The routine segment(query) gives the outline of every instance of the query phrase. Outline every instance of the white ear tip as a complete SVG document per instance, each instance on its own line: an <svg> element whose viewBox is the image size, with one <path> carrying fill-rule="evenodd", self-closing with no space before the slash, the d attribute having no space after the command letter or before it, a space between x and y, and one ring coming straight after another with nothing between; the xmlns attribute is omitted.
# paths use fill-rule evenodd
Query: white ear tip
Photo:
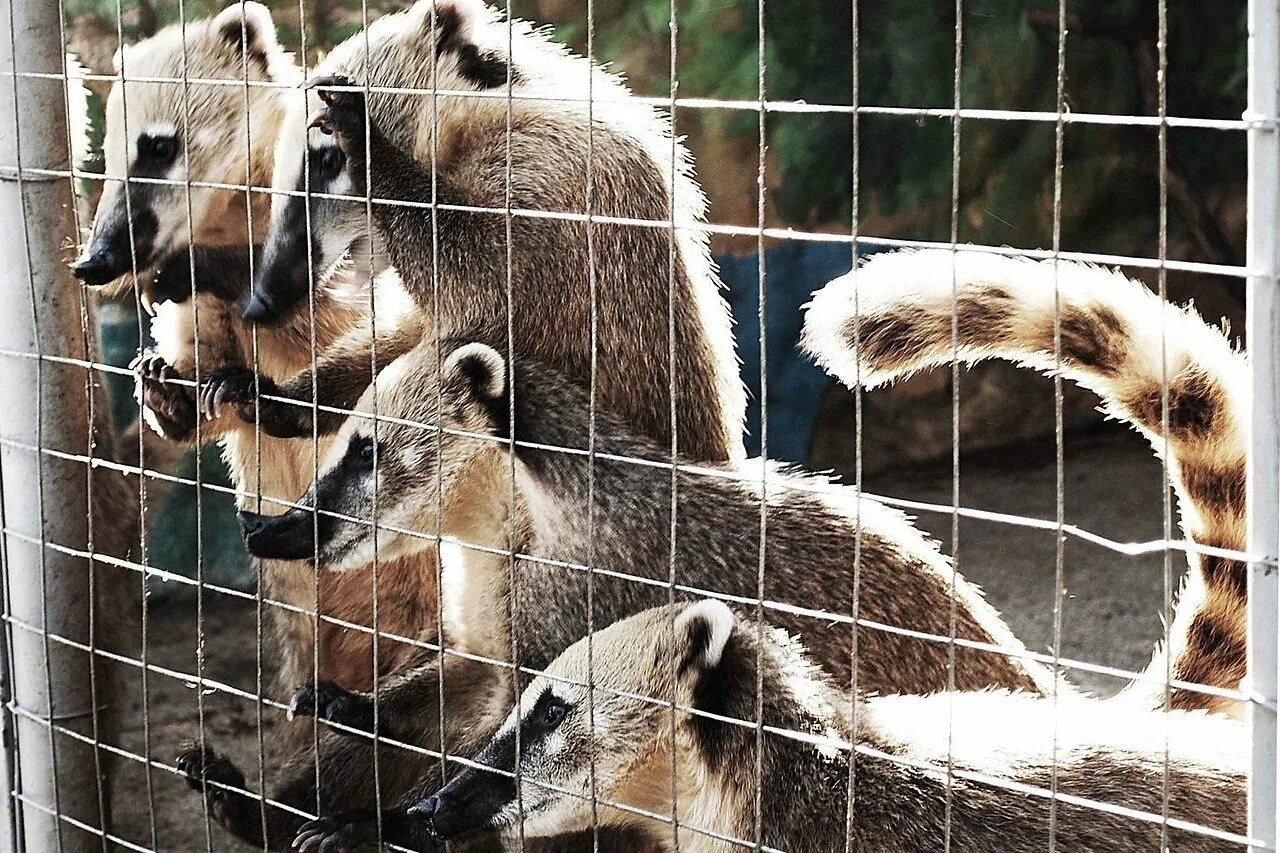
<svg viewBox="0 0 1280 853"><path fill-rule="evenodd" d="M473 364L483 366L482 370L465 370L471 381L482 380L483 384L476 384L476 391L489 399L498 398L503 392L506 385L506 362L502 355L490 345L474 342L459 347L449 357L449 366L455 367Z"/></svg>
<svg viewBox="0 0 1280 853"><path fill-rule="evenodd" d="M676 619L677 628L683 633L696 622L701 622L706 626L705 645L701 654L701 663L706 668L712 668L719 664L733 628L735 618L731 609L722 601L715 599L704 599L685 608Z"/></svg>

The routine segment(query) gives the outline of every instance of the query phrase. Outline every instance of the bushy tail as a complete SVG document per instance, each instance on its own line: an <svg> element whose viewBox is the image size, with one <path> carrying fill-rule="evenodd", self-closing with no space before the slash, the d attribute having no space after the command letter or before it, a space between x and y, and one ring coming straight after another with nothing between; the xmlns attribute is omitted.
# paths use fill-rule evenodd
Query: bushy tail
<svg viewBox="0 0 1280 853"><path fill-rule="evenodd" d="M1250 393L1248 359L1193 311L1166 303L1141 284L1113 271L1076 263L1026 260L970 251L927 250L880 255L818 292L807 310L803 344L818 362L849 386L877 387L923 369L952 363L1002 359L1065 377L1101 395L1105 413L1134 425L1167 461L1187 536L1197 544L1238 551L1245 549L1245 452ZM1235 689L1245 673L1246 563L1218 556L1190 554L1191 571L1180 596L1172 627L1170 648L1157 651L1147 672L1163 681L1167 655L1172 657L1174 679ZM1184 690L1173 692L1174 707L1228 710L1228 700ZM1163 697L1163 686L1137 682L1129 690ZM1167 383L1168 440L1165 452L1163 391ZM1055 309L1059 315L1060 360L1055 357Z"/></svg>

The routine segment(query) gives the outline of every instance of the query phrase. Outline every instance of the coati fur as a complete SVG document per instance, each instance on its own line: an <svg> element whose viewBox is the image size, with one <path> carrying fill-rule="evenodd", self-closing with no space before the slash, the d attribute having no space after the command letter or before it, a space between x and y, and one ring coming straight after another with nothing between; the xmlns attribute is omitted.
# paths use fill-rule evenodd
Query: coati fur
<svg viewBox="0 0 1280 853"><path fill-rule="evenodd" d="M920 370L959 361L1007 360L1071 380L1101 396L1105 413L1136 428L1165 462L1179 504L1182 527L1192 544L1242 553L1247 547L1245 500L1247 434L1250 406L1249 359L1194 311L1168 304L1140 283L1114 271L1068 262L1034 261L969 251L929 250L879 255L816 293L807 313L804 345L819 363L851 386L879 387ZM1124 694L1158 707L1164 703L1166 678L1227 689L1238 688L1246 668L1247 563L1232 558L1188 550L1189 568L1169 630L1170 647L1159 646L1143 676ZM1174 687L1169 698L1173 708L1239 712L1241 703L1219 696ZM1055 356L1055 304L1059 313L1060 358ZM1168 441L1164 429L1166 381ZM957 336L953 350L953 305Z"/></svg>
<svg viewBox="0 0 1280 853"><path fill-rule="evenodd" d="M478 340L554 366L583 386L593 382L598 403L658 442L665 459L676 449L688 458L716 461L741 457L745 395L737 370L729 314L707 247L704 200L683 145L672 139L669 119L632 97L618 77L571 53L522 21L507 22L479 0L423 0L404 13L386 16L334 51L321 66L309 97L320 129L311 133L312 157L335 147L346 161L344 185L358 201L329 205L330 216L309 240L297 196L281 199L249 310L264 320L297 311L310 286L298 263L310 247L317 252L317 268L325 274L358 244L382 246L422 314L421 330L444 339ZM324 360L317 368L323 404L349 409L370 383L368 346ZM292 191L302 188L306 113L297 110L283 131L276 186ZM278 434L310 435L309 409L265 402L256 407L264 428ZM418 342L412 335L378 343L383 365ZM312 376L303 373L279 391L285 397L311 400ZM454 92L425 96L353 90L349 85ZM245 405L254 397L243 383L222 397ZM586 212L597 218L650 221L654 226L580 221ZM366 196L372 196L373 236L365 232ZM321 430L337 429L340 418L326 418Z"/></svg>
<svg viewBox="0 0 1280 853"><path fill-rule="evenodd" d="M755 599L763 559L765 618L801 636L838 683L851 684L855 633L849 615L858 595L857 682L867 692L928 692L1001 686L1045 694L1054 688L1050 673L1032 660L976 589L954 574L946 558L898 513L828 481L755 462L694 465L682 460L674 484L670 467L645 461L662 455L654 440L637 436L609 411L595 411L594 473L587 445L592 413L588 392L556 371L524 359L509 376L506 359L485 343L460 346L438 367L435 341L427 341L382 371L345 425L317 482L294 510L272 517L242 514L250 551L263 557L311 557L313 523L319 531L318 565L335 572L367 560L375 545L370 519L377 492L378 553L397 559L413 552L422 540L401 531L434 530L439 506L445 581L441 592L448 626L484 626L446 634L451 650L466 659L509 661L514 642L519 666L542 668L588 630L663 602L715 590L735 599ZM439 709L435 665L418 680L407 673L379 694L381 735L421 743L424 725L435 738ZM516 492L514 589L509 575L509 498L513 484ZM353 811L354 834L371 832L366 801L338 804ZM947 637L954 600L957 646L921 638L915 631ZM495 666L493 696L510 687L511 673ZM367 712L347 722L358 727L369 720ZM347 697L345 711L359 706L360 697Z"/></svg>
<svg viewBox="0 0 1280 853"><path fill-rule="evenodd" d="M120 297L130 290L136 265L140 301L153 313L151 331L157 345L135 360L144 419L160 435L179 444L219 440L242 506L275 512L313 481L315 453L324 454L325 442L278 440L209 404L207 376L215 369L246 374L255 362L264 376L283 380L311 366L312 341L321 352L368 321L366 305L327 288L317 292L307 310L283 324L256 329L239 315L250 286L252 264L261 262L261 247L254 247L248 223L265 232L269 216L266 193L191 187L191 229L187 229L187 196L182 182L270 186L277 133L302 75L278 41L269 11L257 2L236 2L211 19L171 26L115 55L116 72L128 79L115 84L108 99L105 144L108 174L170 179L177 184L130 183L127 202L124 183L108 182L99 205L91 244L75 270L87 282L102 284L103 295ZM317 601L315 573L302 564L266 561L261 567L264 586L279 639L278 683L290 689L315 674L353 689L372 689L372 636L322 620L317 661L315 613L372 627L372 570L367 568L346 578L322 574ZM395 602L380 609L380 630L399 637L435 636L434 559L427 554L409 566L379 565L379 585ZM388 674L414 654L414 646L389 640L380 644L379 669ZM141 82L137 79L180 78L184 66L192 79L247 80L263 85L244 87L191 83L185 96L180 83ZM385 318L407 306L394 284L380 288Z"/></svg>
<svg viewBox="0 0 1280 853"><path fill-rule="evenodd" d="M590 280L594 275L598 300L598 397L601 407L615 407L664 441L657 455L669 456L673 442L704 459L740 456L745 396L737 376L728 315L698 224L706 206L666 122L650 108L629 100L621 83L522 23L514 23L514 58L506 57L508 26L480 2L442 2L381 19L332 53L320 71L364 74L373 84L501 92L509 70L522 95L566 97L593 87L597 102L588 142L588 105L521 101L514 107L513 207L573 214L586 211L586 148L594 148L595 214L663 221L674 213L679 230L599 223L591 226L517 217L512 226L514 350L518 359L527 351L552 360L585 383L591 375ZM438 251L420 243L433 226L431 214L417 209L386 224L382 205L375 205L376 234L364 233L364 201L338 203L334 194L364 194L364 152L371 151L375 197L389 167L410 199L430 200L433 179L450 193L440 201L494 207L505 204L505 110L493 101L441 96L436 117L450 157L433 177L428 166L425 101L373 93L371 115L378 131L365 146L363 98L322 89L309 95L312 106L325 106L323 125L335 133L307 132L307 110L292 111L281 131L273 179L277 188L321 194L309 209L300 195L279 195L246 316L263 323L288 323L305 310L307 294L334 288L332 277L353 266L383 271L390 259L416 303L415 317L391 323L377 298L377 365L421 342L425 334L481 336L500 346L505 339L507 232L502 214L438 214ZM371 318L363 342L356 333L321 352L316 372L304 371L287 382L234 369L212 371L200 397L215 410L230 402L271 436L303 437L331 431L343 418L326 411L313 424L311 408L270 400L275 393L310 402L314 382L322 405L351 407L374 375ZM321 778L321 803L345 803L369 794L373 775L366 745L361 759L319 757L322 766L343 766L342 778ZM209 792L232 832L262 844L258 807L229 806L218 791ZM300 767L285 780L278 798L308 809L315 803L315 767ZM193 778L231 773L216 754L184 753L182 765ZM265 830L268 844L291 840L287 815L274 809ZM296 705L300 711L333 685L308 685ZM668 368L668 323L675 324L674 370ZM384 764L379 775L390 792L398 775ZM389 162L391 138L405 151ZM595 260L594 272L586 271L588 240ZM434 283L440 282L440 311L436 311Z"/></svg>
<svg viewBox="0 0 1280 853"><path fill-rule="evenodd" d="M513 832L523 816L523 835L530 839L593 826L592 792L598 825L639 827L674 850L721 853L756 845L797 853L952 850L962 853L1026 853L1048 849L1126 853L1157 849L1165 842L1162 795L1168 790L1168 818L1240 836L1245 832L1248 730L1238 722L1198 712L1161 713L1073 696L1055 700L1002 691L852 698L848 686L833 682L785 631L740 617L718 599L645 610L577 642L531 682L492 740L439 792L387 820L410 836L456 838L479 832ZM1167 828L1167 845L1181 851L1234 851L1238 845L1175 823ZM302 848L332 836L323 820L304 829ZM1141 816L1101 810L1081 800L1145 813ZM1063 798L1051 812L1050 789Z"/></svg>

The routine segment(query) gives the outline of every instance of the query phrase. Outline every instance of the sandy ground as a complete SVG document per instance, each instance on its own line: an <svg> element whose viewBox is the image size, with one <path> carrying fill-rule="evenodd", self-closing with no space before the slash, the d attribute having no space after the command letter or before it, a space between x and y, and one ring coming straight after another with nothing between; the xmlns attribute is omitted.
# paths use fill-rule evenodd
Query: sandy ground
<svg viewBox="0 0 1280 853"><path fill-rule="evenodd" d="M1165 581L1162 556L1126 557L1070 537L1063 550L1064 599L1061 652L1068 657L1131 669L1143 667L1160 632L1160 612ZM1110 426L1088 435L1071 438L1065 460L1066 521L1122 542L1158 539L1161 529L1160 470L1143 442L1120 428ZM1052 532L964 518L959 525L960 565L965 575L983 586L1019 636L1034 650L1049 650L1053 640L1055 538ZM180 745L198 733L197 699L203 699L204 729L209 740L232 755L254 780L258 766L258 714L253 700L214 690L199 698L194 686L180 678L155 672L149 679L146 709L140 698L124 745L142 755L146 743L153 761L169 766ZM149 787L141 763L126 760L116 788L117 833L147 848L179 851L238 849L213 826L207 837L200 800L168 769L156 767ZM961 479L961 501L968 507L1053 520L1057 503L1052 445L1021 448L964 461ZM205 675L240 690L255 691L258 648L254 604L211 594L206 595L203 623ZM149 661L183 674L196 671L197 621L192 607L170 602L150 617ZM903 475L879 474L866 484L871 491L914 500L951 503L950 466ZM918 513L920 522L951 550L951 514ZM1074 672L1074 683L1104 695L1123 685L1114 678ZM268 779L271 765L271 726L279 717L270 709L264 713ZM1175 553L1171 561L1175 583L1182 570L1183 558Z"/></svg>

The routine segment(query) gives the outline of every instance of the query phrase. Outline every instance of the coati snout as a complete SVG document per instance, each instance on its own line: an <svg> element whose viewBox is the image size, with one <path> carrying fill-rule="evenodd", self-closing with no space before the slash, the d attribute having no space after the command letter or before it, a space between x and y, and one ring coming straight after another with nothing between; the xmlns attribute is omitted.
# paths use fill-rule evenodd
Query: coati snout
<svg viewBox="0 0 1280 853"><path fill-rule="evenodd" d="M155 238L158 230L158 221L152 209L146 204L145 194L136 187L130 187L132 218L125 209L124 189L120 191L113 203L100 210L90 245L72 267L73 274L87 285L96 287L105 285L135 269L140 271L148 267L153 259Z"/></svg>
<svg viewBox="0 0 1280 853"><path fill-rule="evenodd" d="M247 511L238 511L237 516L247 548L253 556L264 559L292 560L309 558L317 549L316 524L313 512L295 507L282 515L270 516Z"/></svg>

